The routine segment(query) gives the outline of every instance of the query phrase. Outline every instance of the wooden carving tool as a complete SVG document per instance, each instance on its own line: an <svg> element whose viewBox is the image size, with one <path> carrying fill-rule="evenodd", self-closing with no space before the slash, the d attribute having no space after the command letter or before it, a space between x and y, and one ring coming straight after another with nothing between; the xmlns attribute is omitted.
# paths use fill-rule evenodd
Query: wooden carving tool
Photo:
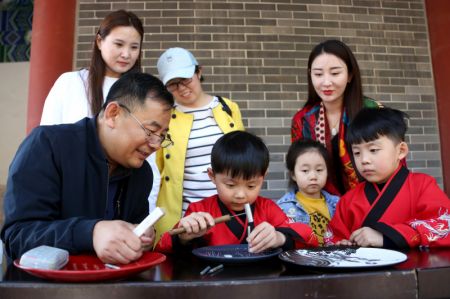
<svg viewBox="0 0 450 299"><path fill-rule="evenodd" d="M216 224L226 222L230 220L234 217L239 216L244 214L246 213L239 213L241 214L229 215L229 214L218 217L214 219L214 223ZM187 232L186 231L184 227L179 227L168 231L169 235L174 236L172 235L177 235L183 233Z"/></svg>

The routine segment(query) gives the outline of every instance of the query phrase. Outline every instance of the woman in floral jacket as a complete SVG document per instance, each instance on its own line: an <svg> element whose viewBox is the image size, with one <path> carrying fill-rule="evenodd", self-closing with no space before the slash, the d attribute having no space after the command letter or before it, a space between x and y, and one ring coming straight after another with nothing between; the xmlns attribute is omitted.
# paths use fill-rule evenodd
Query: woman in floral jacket
<svg viewBox="0 0 450 299"><path fill-rule="evenodd" d="M291 136L291 142L301 139L314 139L325 145L331 157L330 167L326 190L333 194L342 194L356 186L360 179L353 165L351 156L345 144L345 131L351 120L362 107L377 107L382 106L373 100L363 96L360 71L356 60L349 47L339 40L327 40L315 46L310 54L308 62L308 99L303 108L296 113L292 119Z"/></svg>

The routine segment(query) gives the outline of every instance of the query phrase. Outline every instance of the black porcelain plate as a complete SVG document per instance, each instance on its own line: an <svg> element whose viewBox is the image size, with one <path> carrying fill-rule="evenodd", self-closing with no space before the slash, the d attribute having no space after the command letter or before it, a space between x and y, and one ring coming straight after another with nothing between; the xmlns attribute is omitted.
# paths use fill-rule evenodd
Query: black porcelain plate
<svg viewBox="0 0 450 299"><path fill-rule="evenodd" d="M273 249L258 253L252 253L248 252L248 244L239 244L237 245L231 245L211 246L194 249L192 252L196 257L210 261L224 263L242 263L253 262L271 258L272 257L276 256L282 252L282 248Z"/></svg>

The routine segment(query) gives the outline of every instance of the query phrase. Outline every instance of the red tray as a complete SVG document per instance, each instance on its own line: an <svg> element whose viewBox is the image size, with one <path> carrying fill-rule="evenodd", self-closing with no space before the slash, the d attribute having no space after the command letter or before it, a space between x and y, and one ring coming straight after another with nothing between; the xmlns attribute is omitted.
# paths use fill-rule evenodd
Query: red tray
<svg viewBox="0 0 450 299"><path fill-rule="evenodd" d="M103 262L94 255L74 255L69 257L69 261L62 269L56 270L35 269L21 266L18 258L14 262L15 266L37 277L58 281L73 282L81 282L96 281L120 279L139 273L165 261L166 257L164 254L153 252L145 252L139 260L126 265L119 265L121 269L113 269L107 268Z"/></svg>

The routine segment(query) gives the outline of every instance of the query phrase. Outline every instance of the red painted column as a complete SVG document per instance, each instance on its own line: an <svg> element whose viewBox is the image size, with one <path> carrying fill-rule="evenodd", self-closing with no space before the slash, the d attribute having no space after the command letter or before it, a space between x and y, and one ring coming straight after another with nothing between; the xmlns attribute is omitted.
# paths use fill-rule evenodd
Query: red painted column
<svg viewBox="0 0 450 299"><path fill-rule="evenodd" d="M446 0L427 0L425 1L429 35L436 96L439 130L440 136L441 150L443 174L444 188L447 195L450 196L450 104L450 86L449 82L450 64L450 37L449 33L450 23L450 1Z"/></svg>
<svg viewBox="0 0 450 299"><path fill-rule="evenodd" d="M42 112L43 105L50 89L53 85L56 79L64 72L72 70L74 42L74 38L76 7L77 0L34 0L31 47L29 91L28 96L27 123L27 134L35 127L39 125Z"/></svg>

